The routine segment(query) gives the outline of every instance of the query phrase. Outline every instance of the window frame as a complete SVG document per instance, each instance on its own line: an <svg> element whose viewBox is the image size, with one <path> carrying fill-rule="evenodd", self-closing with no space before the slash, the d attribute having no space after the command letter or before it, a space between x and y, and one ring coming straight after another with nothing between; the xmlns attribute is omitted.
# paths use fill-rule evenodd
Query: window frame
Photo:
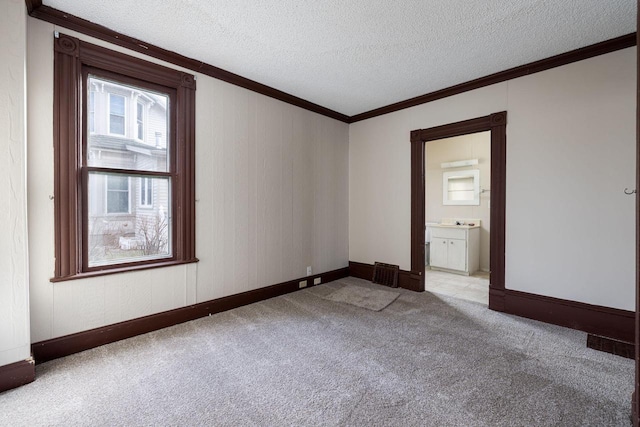
<svg viewBox="0 0 640 427"><path fill-rule="evenodd" d="M158 267L196 262L195 247L195 76L85 42L74 37L57 33L54 42L54 196L55 226L55 268L53 282ZM88 233L88 204L87 189L89 172L102 172L102 168L88 167L86 163L86 141L88 134L88 96L87 77L89 73L100 77L117 76L116 81L141 87L162 88L161 92L173 93L172 108L169 130L172 143L169 144L172 177L170 181L172 250L172 257L88 267L87 239ZM140 171L117 169L120 173L130 176L140 175ZM156 172L146 172L142 175L153 177ZM115 169L104 169L105 173L112 173ZM168 173L156 173L165 177ZM129 210L133 209L129 199ZM131 182L129 194L131 198Z"/></svg>

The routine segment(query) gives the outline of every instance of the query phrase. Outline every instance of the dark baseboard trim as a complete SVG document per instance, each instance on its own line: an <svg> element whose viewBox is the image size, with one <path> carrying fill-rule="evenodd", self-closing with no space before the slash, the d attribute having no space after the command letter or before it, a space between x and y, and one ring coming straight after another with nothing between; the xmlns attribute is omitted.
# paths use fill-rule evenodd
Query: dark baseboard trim
<svg viewBox="0 0 640 427"><path fill-rule="evenodd" d="M587 347L599 351L605 352L630 359L635 359L635 345L632 343L624 342L591 334L587 334Z"/></svg>
<svg viewBox="0 0 640 427"><path fill-rule="evenodd" d="M633 343L635 338L635 316L634 312L550 297L507 289L489 288L489 308L493 310L569 328L583 331L597 336L602 339L611 339L624 343ZM349 261L349 275L366 280L371 280L373 276L373 265L359 262ZM412 273L400 269L399 286L406 289L412 290Z"/></svg>
<svg viewBox="0 0 640 427"><path fill-rule="evenodd" d="M507 289L504 289L504 305L502 310L492 307L491 309L552 324L570 328L628 343L633 343L635 339L635 312L594 305Z"/></svg>
<svg viewBox="0 0 640 427"><path fill-rule="evenodd" d="M349 275L353 277L359 278L371 281L373 276L374 265L371 264L349 261ZM419 279L417 282L411 272L403 270L399 271L398 285L399 287L410 290L420 292L419 285Z"/></svg>
<svg viewBox="0 0 640 427"><path fill-rule="evenodd" d="M632 415L631 417L632 425L637 427L640 424L638 416L637 403L636 395L636 391L634 391L631 398L632 402Z"/></svg>
<svg viewBox="0 0 640 427"><path fill-rule="evenodd" d="M313 280L320 277L323 284L349 275L349 267L323 273L305 277L250 291L205 302L110 325L32 344L32 353L36 362L40 363L62 357L121 340L179 324L217 313L229 310L275 297L300 290L299 282L307 279L307 287L313 286Z"/></svg>
<svg viewBox="0 0 640 427"><path fill-rule="evenodd" d="M505 312L505 289L496 287L490 284L489 293L489 301L488 305L489 309L496 311Z"/></svg>
<svg viewBox="0 0 640 427"><path fill-rule="evenodd" d="M636 32L626 35L537 61L496 73L470 81L382 107L349 117L349 123L357 122L430 102L487 86L569 64L626 48L636 46Z"/></svg>
<svg viewBox="0 0 640 427"><path fill-rule="evenodd" d="M32 358L14 363L8 365L0 366L0 393L11 389L16 388L34 381L35 377L35 364L33 358Z"/></svg>

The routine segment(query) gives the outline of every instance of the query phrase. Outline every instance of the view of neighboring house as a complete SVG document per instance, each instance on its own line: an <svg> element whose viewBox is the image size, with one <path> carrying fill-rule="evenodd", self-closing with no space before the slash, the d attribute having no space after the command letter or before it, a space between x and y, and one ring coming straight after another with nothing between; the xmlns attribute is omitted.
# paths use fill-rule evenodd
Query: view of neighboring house
<svg viewBox="0 0 640 427"><path fill-rule="evenodd" d="M94 266L171 255L169 236L170 223L169 178L161 176L145 175L146 172L169 172L167 130L169 97L143 89L124 85L89 75L87 91L87 156L89 169L88 180L88 238L89 266Z"/></svg>

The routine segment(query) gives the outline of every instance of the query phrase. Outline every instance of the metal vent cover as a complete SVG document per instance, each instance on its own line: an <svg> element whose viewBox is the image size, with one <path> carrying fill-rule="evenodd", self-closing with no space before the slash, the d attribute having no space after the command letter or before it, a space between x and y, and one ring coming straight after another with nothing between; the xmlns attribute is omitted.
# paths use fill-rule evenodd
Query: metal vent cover
<svg viewBox="0 0 640 427"><path fill-rule="evenodd" d="M387 264L379 262L375 262L374 265L373 278L371 282L395 288L399 287L398 286L399 266L397 265Z"/></svg>

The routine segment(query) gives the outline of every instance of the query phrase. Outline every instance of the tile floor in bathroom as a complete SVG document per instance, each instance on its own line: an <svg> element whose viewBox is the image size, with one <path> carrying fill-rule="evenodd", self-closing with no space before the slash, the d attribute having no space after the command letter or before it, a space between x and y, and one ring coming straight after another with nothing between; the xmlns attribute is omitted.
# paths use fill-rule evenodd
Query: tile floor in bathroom
<svg viewBox="0 0 640 427"><path fill-rule="evenodd" d="M433 270L426 266L426 270L425 291L481 303L488 305L489 281L489 273L480 271L471 276L460 275L456 274Z"/></svg>

